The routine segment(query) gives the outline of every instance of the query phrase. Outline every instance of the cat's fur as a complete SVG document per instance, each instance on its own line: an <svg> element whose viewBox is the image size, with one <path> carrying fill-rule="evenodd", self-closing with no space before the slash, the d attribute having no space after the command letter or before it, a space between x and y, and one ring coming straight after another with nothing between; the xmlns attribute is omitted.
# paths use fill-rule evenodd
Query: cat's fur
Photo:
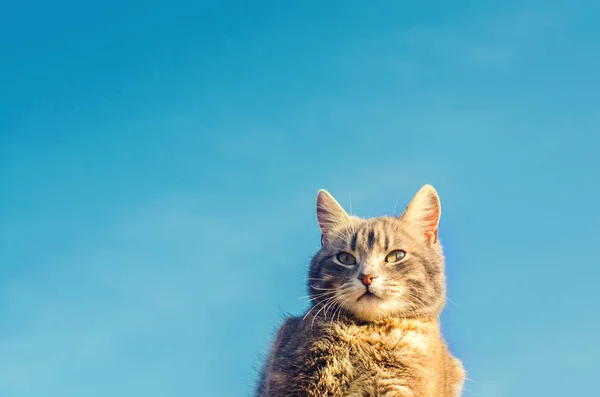
<svg viewBox="0 0 600 397"><path fill-rule="evenodd" d="M308 288L313 305L304 317L288 317L279 330L264 367L256 393L256 397L456 397L460 395L465 375L461 362L451 355L440 333L439 316L445 304L446 295L443 254L437 235L441 207L437 192L426 184L415 196L401 217L386 217L363 219L347 215L331 195L322 189L317 196L317 215L323 235L321 249L312 259L308 281ZM393 250L402 250L406 255L399 261L388 263L385 258ZM338 256L339 252L350 253L355 260L344 264Z"/></svg>

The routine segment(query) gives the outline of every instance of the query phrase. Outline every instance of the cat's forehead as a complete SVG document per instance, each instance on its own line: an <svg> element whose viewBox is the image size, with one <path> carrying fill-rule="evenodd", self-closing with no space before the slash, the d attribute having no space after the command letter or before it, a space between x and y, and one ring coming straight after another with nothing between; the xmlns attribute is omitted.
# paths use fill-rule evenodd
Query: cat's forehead
<svg viewBox="0 0 600 397"><path fill-rule="evenodd" d="M339 248L347 248L353 251L373 252L374 251L384 251L389 249L400 242L407 240L409 237L403 229L403 223L399 218L386 216L386 217L371 218L365 219L355 219L351 224L347 226L343 232L339 234L335 245L339 245Z"/></svg>

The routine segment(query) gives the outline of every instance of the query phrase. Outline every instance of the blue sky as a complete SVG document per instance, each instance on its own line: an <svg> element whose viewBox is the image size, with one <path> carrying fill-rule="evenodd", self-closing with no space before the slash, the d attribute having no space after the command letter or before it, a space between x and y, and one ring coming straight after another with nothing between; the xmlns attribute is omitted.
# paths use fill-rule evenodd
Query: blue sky
<svg viewBox="0 0 600 397"><path fill-rule="evenodd" d="M361 216L382 215L405 206L421 185L431 183L438 189L443 205L440 235L446 251L450 300L442 319L447 339L470 373L463 396L499 397L584 395L596 388L600 330L597 251L600 160L600 66L598 5L591 1L451 2L346 1L258 2L225 1L100 3L7 1L0 10L0 397L148 396L249 396L260 360L283 313L300 314L306 308L304 279L310 257L320 245L314 207L317 189L326 188L348 209Z"/></svg>

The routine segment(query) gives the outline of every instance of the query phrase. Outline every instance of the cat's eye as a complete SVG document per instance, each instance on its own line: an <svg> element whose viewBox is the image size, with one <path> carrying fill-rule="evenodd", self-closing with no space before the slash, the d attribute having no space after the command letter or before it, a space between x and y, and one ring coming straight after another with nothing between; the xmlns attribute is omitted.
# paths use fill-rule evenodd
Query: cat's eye
<svg viewBox="0 0 600 397"><path fill-rule="evenodd" d="M386 255L385 262L390 263L394 263L398 262L405 257L406 253L405 251L401 250L393 250L395 251L391 251L387 256Z"/></svg>
<svg viewBox="0 0 600 397"><path fill-rule="evenodd" d="M354 266L356 263L356 259L352 254L345 252L341 252L337 254L336 258L339 263L344 266L349 266L347 267Z"/></svg>

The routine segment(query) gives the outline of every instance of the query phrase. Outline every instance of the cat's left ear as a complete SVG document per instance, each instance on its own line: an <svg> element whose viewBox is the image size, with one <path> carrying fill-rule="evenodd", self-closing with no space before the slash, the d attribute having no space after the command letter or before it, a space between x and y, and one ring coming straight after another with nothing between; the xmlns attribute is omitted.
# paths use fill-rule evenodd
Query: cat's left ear
<svg viewBox="0 0 600 397"><path fill-rule="evenodd" d="M432 243L436 243L438 239L438 229L441 212L441 205L439 197L435 189L430 185L424 185L413 198L401 217L400 218L423 233L427 240Z"/></svg>
<svg viewBox="0 0 600 397"><path fill-rule="evenodd" d="M337 225L348 221L349 217L342 207L339 204L327 191L322 189L318 192L316 205L318 222L323 235L325 235Z"/></svg>

